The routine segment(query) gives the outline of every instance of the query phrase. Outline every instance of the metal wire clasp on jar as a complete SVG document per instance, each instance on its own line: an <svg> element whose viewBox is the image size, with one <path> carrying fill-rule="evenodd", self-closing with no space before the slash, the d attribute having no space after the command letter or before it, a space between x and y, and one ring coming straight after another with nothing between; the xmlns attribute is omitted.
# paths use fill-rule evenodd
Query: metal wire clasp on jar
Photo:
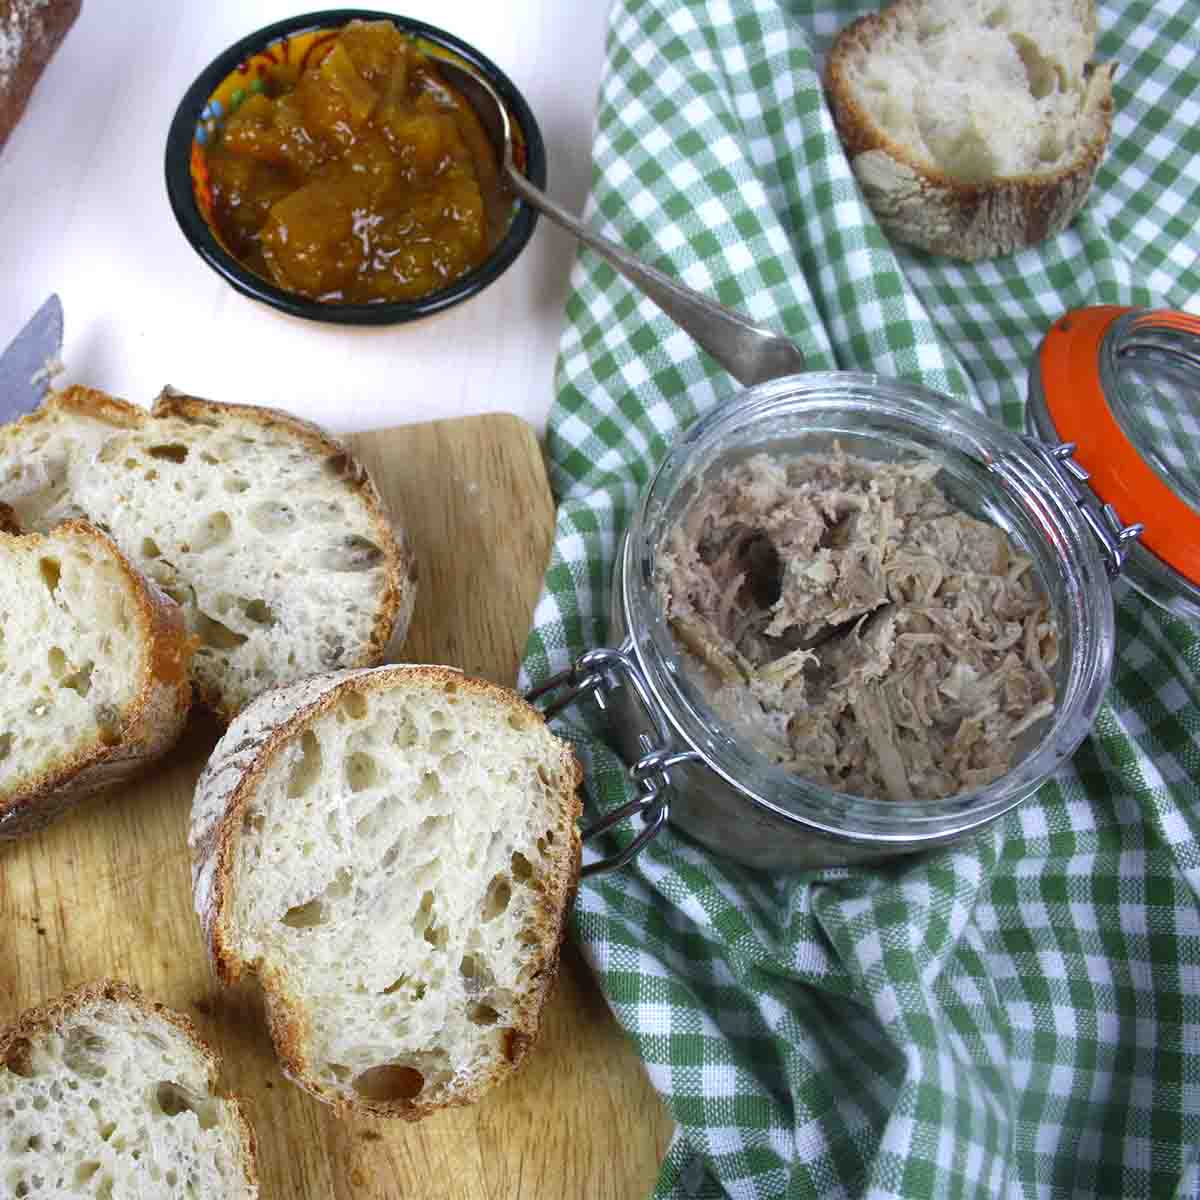
<svg viewBox="0 0 1200 1200"><path fill-rule="evenodd" d="M661 830L670 817L671 770L701 759L695 751L673 749L672 732L648 692L646 680L630 654L630 642L618 649L600 648L583 654L573 665L525 695L532 704L547 698L543 711L548 721L582 696L591 696L602 711L608 708L608 698L623 700L628 690L639 699L649 727L638 732L639 752L625 753L630 778L637 791L635 798L609 812L583 830L583 841L591 840L629 819L639 818L642 828L624 848L609 857L583 865L582 876L619 868L634 858Z"/></svg>

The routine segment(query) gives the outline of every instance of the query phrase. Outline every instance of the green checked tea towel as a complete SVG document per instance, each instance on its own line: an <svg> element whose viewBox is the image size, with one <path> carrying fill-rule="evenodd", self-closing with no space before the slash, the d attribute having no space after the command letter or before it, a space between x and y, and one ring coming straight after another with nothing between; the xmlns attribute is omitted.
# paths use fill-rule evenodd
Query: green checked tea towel
<svg viewBox="0 0 1200 1200"><path fill-rule="evenodd" d="M582 885L573 930L678 1125L654 1194L660 1197L1192 1197L1200 1195L1200 657L1195 631L1118 585L1119 661L1101 718L1069 766L988 834L963 847L882 867L766 877L716 859L670 829L632 866ZM587 217L602 230L694 286L792 335L814 369L855 368L915 379L1019 429L1028 363L1041 336L1064 310L1099 303L1198 308L1200 290L1200 0L1124 0L1100 4L1100 60L1117 60L1114 143L1084 212L1067 233L1013 256L968 267L890 246L861 201L821 96L818 68L833 33L866 6L801 0L616 0L611 15ZM608 586L617 538L656 462L694 417L738 388L649 302L586 251L574 269L547 443L560 505L554 552L523 669L526 686L540 681L607 637ZM589 773L591 803L608 810L626 796L622 766L586 726L586 714L570 709L560 724L576 740Z"/></svg>

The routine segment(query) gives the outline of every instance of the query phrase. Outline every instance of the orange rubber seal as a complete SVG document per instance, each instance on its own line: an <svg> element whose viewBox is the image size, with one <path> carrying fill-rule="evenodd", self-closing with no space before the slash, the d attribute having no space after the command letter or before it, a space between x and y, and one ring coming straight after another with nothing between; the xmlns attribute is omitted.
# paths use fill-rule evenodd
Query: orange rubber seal
<svg viewBox="0 0 1200 1200"><path fill-rule="evenodd" d="M1200 583L1200 515L1172 490L1151 465L1144 460L1117 422L1102 386L1099 371L1101 342L1112 323L1132 309L1119 306L1098 306L1074 310L1058 320L1046 336L1039 351L1039 368L1045 405L1060 440L1077 444L1075 458L1091 475L1091 486L1102 501L1112 505L1124 523L1142 522L1145 526L1140 542L1192 583ZM1155 325L1168 325L1200 336L1200 319L1185 313L1154 312Z"/></svg>

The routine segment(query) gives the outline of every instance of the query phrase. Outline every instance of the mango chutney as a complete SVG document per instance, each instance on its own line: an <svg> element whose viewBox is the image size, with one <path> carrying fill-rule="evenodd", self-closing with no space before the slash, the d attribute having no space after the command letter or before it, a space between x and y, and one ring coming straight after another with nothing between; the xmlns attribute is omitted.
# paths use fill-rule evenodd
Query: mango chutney
<svg viewBox="0 0 1200 1200"><path fill-rule="evenodd" d="M439 76L435 61L387 21L354 21L317 42L301 63L282 62L228 116L219 137L205 147L213 226L229 252L247 268L287 290L324 303L366 303L420 299L443 288L484 261L502 235L511 212L511 198L504 193L494 150L471 105Z"/></svg>

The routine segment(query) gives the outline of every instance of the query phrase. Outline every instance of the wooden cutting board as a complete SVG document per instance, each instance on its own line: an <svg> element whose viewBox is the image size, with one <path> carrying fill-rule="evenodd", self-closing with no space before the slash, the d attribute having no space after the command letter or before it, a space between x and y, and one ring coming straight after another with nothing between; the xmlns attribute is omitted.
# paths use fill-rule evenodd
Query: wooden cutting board
<svg viewBox="0 0 1200 1200"><path fill-rule="evenodd" d="M286 1081L276 1066L254 981L223 990L209 973L191 903L186 835L193 784L219 732L210 724L195 720L183 742L150 779L89 801L38 837L0 845L0 1023L77 983L105 976L134 982L150 996L188 1014L223 1058L222 1086L244 1098L259 1139L263 1200L424 1198L464 1200L542 1197L628 1200L649 1193L672 1126L627 1039L615 1023L577 951L568 945L541 1036L520 1074L474 1108L445 1111L416 1124L367 1118L335 1119L328 1109ZM515 417L492 415L380 431L348 438L411 536L420 563L419 599L403 656L407 661L444 662L507 684L513 683L551 544L553 506L538 444L529 427Z"/></svg>

